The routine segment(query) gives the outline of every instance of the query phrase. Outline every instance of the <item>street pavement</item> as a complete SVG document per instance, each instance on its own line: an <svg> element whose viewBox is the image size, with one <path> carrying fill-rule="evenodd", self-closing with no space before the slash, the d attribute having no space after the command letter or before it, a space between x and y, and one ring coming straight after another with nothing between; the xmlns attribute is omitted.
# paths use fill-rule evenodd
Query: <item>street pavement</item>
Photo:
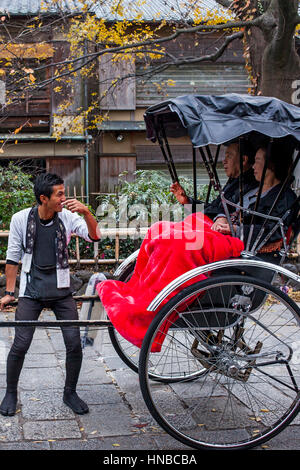
<svg viewBox="0 0 300 470"><path fill-rule="evenodd" d="M143 400L139 385L138 375L129 369L116 354L110 342L106 328L99 330L93 346L85 346L83 363L78 385L78 395L88 403L90 410L88 414L81 416L75 414L62 402L62 393L65 377L65 349L60 329L44 328L37 328L29 351L26 356L19 384L19 401L16 415L12 417L0 416L0 450L88 450L107 451L128 450L132 451L145 450L157 451L159 450L182 451L192 450L166 434L152 418ZM280 434L256 450L266 451L271 450L300 450L300 415L294 422ZM4 397L6 359L14 334L14 328L1 328L0 329L0 400ZM49 311L43 311L40 320L55 320L54 314ZM1 319L14 319L13 313L5 313Z"/></svg>

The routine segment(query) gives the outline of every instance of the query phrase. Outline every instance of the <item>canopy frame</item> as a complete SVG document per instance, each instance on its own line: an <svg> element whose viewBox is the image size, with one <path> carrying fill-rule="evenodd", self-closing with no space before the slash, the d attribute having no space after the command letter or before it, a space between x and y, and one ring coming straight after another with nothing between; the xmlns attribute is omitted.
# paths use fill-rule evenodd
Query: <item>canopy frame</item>
<svg viewBox="0 0 300 470"><path fill-rule="evenodd" d="M289 248L284 231L284 221L290 212L299 202L299 197L280 219L272 216L272 213L281 195L291 181L291 177L300 159L300 150L297 155L289 172L272 206L267 214L262 214L257 211L261 199L264 182L273 145L275 138L265 134L263 135L270 138L267 149L265 162L254 209L252 210L244 207L243 149L245 144L246 134L242 134L237 137L240 152L239 199L239 204L235 204L225 198L217 170L217 165L219 160L220 150L222 143L218 143L214 157L209 144L195 147L192 143L193 199L197 202L197 164L196 149L198 148L199 154L207 172L209 179L209 185L206 200L202 202L206 205L209 201L212 189L219 193L225 216L229 225L232 236L236 237L228 206L235 206L239 211L240 233L240 239L245 242L245 249L243 253L246 256L256 256L277 229L280 229L283 241L282 254L286 255ZM171 126L174 133L173 125L176 120L169 119L170 113L174 118L174 106L168 107L165 103L150 107L150 120L146 111L145 120L147 126L151 122L151 129L154 133L156 138L151 137L154 142L157 139L170 174L172 182L179 182L179 180L176 168L168 138L168 133L166 127ZM253 236L254 222L255 215L264 218L263 224L257 238L251 246L251 241ZM245 212L251 215L250 231L246 242L244 239L244 216ZM273 219L276 223L269 233L265 234L266 222ZM178 116L184 128L183 118L178 111ZM192 213L196 212L196 203L192 207ZM176 136L176 133L170 137L177 137L183 134L179 132ZM299 141L300 139L300 124L299 126Z"/></svg>

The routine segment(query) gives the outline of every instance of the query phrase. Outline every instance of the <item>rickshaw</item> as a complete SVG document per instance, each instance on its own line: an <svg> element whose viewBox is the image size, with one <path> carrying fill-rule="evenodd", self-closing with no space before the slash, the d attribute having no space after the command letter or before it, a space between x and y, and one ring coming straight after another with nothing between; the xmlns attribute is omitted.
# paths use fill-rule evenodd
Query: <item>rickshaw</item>
<svg viewBox="0 0 300 470"><path fill-rule="evenodd" d="M265 221L273 220L274 226L269 234L263 226L257 238L251 242L251 229L248 240L244 240L244 250L239 258L220 261L194 269L173 280L156 296L148 307L149 311L158 312L148 330L140 350L121 337L113 327L109 327L110 337L116 350L125 363L139 374L141 390L146 404L152 416L166 432L187 446L198 449L246 449L263 443L282 431L297 415L300 405L299 383L300 379L300 308L275 281L280 276L286 284L299 283L300 277L282 266L299 231L298 210L287 234L283 228L283 223L289 212L298 208L299 196L281 219L271 216L276 200L267 215L256 212L263 185L261 180L255 207L252 211L243 207L243 172L240 172L240 200L238 205L225 199L220 182L217 166L221 145L238 138L241 151L245 138L269 137L268 153L272 147L272 142L284 137L290 140L295 150L293 164L281 190L288 186L299 161L300 121L300 109L274 98L230 94L219 96L186 95L151 106L145 114L147 138L158 143L173 182L179 181L172 154L169 138L187 137L191 140L194 190L193 198L197 201L197 151L206 168L210 182L206 203L212 188L220 194L225 213L232 230L228 207L233 206L239 208L242 228L244 212L263 217ZM115 273L115 277L126 282L132 274L137 256L138 250L119 266ZM282 248L274 253L261 254L272 234L279 226L282 237ZM160 330L164 331L167 323L168 329L161 351L153 354L152 347ZM209 272L207 279L184 287L187 282ZM216 146L216 153L212 155L212 145Z"/></svg>
<svg viewBox="0 0 300 470"><path fill-rule="evenodd" d="M222 450L245 449L257 446L274 437L293 421L300 409L300 309L296 302L274 282L280 275L286 283L300 283L300 276L285 268L283 264L298 233L299 220L296 216L286 234L284 230L284 219L299 204L299 197L281 218L271 216L276 200L267 215L256 212L258 202L251 214L275 222L271 233L266 233L264 227L251 245L249 240L243 240L245 249L239 258L228 259L197 267L176 278L162 289L146 309L156 313L143 341L142 347L138 348L121 337L109 320L99 320L24 322L3 321L0 326L63 326L67 325L108 327L112 343L118 354L131 369L138 373L142 395L152 417L170 435L187 446L197 449L218 449ZM187 95L164 101L147 109L145 115L147 138L158 143L173 182L179 180L171 151L170 138L187 137L191 139L194 189L193 199L197 200L197 151L209 175L208 201L211 188L220 193L225 214L231 227L231 221L228 206L239 208L242 228L244 213L250 210L243 207L243 182L242 171L240 178L240 200L238 204L225 199L217 169L221 145L238 138L242 149L244 139L251 135L267 136L270 140L270 151L273 141L284 137L290 139L295 149L295 159L284 186L288 186L299 160L300 124L300 111L297 107L272 98L231 94L218 96ZM114 278L125 282L132 276L139 250L128 257L115 271ZM277 228L282 232L282 249L264 259L260 252ZM152 352L157 336L162 331L165 337L159 352ZM96 295L76 300L96 301ZM257 198L259 203L263 183L261 181ZM200 274L208 274L205 280L197 281ZM216 154L212 155L212 145L216 146Z"/></svg>

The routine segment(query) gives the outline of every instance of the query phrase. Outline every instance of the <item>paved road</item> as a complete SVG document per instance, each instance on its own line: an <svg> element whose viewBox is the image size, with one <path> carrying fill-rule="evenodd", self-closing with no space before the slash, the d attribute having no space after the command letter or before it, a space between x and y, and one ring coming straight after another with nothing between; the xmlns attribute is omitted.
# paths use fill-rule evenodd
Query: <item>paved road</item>
<svg viewBox="0 0 300 470"><path fill-rule="evenodd" d="M26 357L20 380L18 413L13 417L4 417L0 415L0 450L135 450L191 450L168 435L153 421L144 403L139 387L138 376L124 365L112 348L106 330L99 333L94 346L87 346L84 350L84 360L78 386L79 395L89 404L90 413L83 416L75 415L62 401L62 392L65 374L64 364L65 350L60 329L37 329L30 349ZM264 450L300 450L300 415L294 423L264 446ZM6 358L14 332L12 328L0 328L0 401L5 394L5 370ZM44 311L40 319L53 320L54 316L50 311ZM7 319L13 319L13 314L6 314Z"/></svg>

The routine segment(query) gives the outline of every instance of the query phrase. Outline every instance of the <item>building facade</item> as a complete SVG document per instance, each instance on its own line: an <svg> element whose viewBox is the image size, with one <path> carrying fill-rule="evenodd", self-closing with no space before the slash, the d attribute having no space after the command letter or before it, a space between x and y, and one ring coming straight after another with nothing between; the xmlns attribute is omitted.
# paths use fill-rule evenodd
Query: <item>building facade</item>
<svg viewBox="0 0 300 470"><path fill-rule="evenodd" d="M146 140L143 116L146 108L162 100L189 93L204 94L248 93L249 85L240 42L233 41L218 61L177 67L173 65L149 78L143 79L141 73L143 64L138 61L116 65L106 56L98 61L98 84L78 77L66 85L58 94L56 84L50 80L56 73L55 65L68 57L68 45L59 27L55 27L55 10L43 20L43 27L33 42L29 35L20 37L17 43L8 41L1 49L0 56L3 72L0 78L0 102L3 106L0 115L0 137L2 148L0 164L5 166L10 160L17 161L32 172L48 170L56 172L62 176L71 195L83 195L88 202L93 202L97 194L115 192L119 174L126 171L128 180L133 180L136 169L157 169L166 171L159 147ZM104 84L111 77L128 75L132 78L125 78L115 90L101 104L101 110L108 114L108 119L101 123L93 132L70 130L77 108L88 105L91 93L97 90L101 96ZM27 69L38 68L41 80L47 85L5 107L7 92L16 82L15 77L6 75L5 61L13 68L15 56L22 59ZM212 53L222 44L222 38L216 33L198 38L188 35L167 43L165 47L169 54L175 53L185 59ZM8 29L13 37L15 29L41 11L40 1L30 2L23 0L3 0L0 13L5 16L5 31L2 27L2 39ZM160 10L160 20L166 20L167 24L161 30L162 35L169 33L168 22L179 21L178 13L161 0L155 0L142 8L143 19L149 27ZM192 148L186 139L174 139L170 142L179 175L190 176ZM99 7L95 14L109 22L118 20L109 11ZM72 103L64 115L59 110L61 101L68 94L73 96ZM207 183L207 176L200 160L199 162L199 182ZM213 0L205 0L202 6L209 8L217 6ZM54 132L58 119L62 128L58 139ZM80 7L75 0L64 3L68 9L72 3L75 9Z"/></svg>

